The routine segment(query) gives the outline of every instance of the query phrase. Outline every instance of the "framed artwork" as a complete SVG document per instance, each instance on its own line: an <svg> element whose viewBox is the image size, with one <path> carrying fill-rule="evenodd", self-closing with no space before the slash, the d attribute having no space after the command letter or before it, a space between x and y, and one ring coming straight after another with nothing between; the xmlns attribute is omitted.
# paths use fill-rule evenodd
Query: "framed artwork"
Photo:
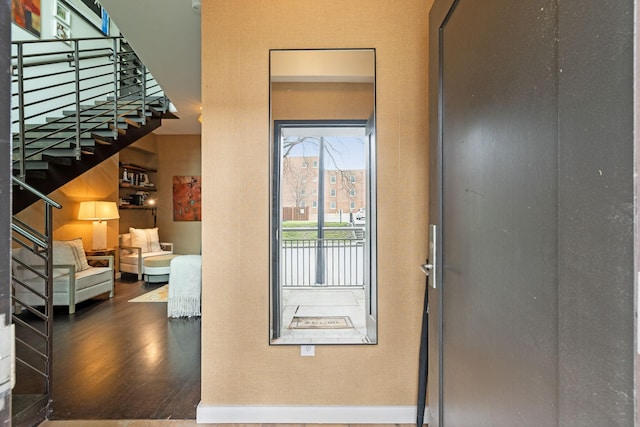
<svg viewBox="0 0 640 427"><path fill-rule="evenodd" d="M28 32L39 38L41 34L41 21L40 0L11 0L11 7L12 21L14 23Z"/></svg>
<svg viewBox="0 0 640 427"><path fill-rule="evenodd" d="M61 3L60 1L56 0L55 5L54 13L57 19L61 22L67 26L71 26L71 13L70 9Z"/></svg>
<svg viewBox="0 0 640 427"><path fill-rule="evenodd" d="M71 39L71 29L58 20L55 20L55 37L64 41L68 44L71 42L67 39Z"/></svg>
<svg viewBox="0 0 640 427"><path fill-rule="evenodd" d="M110 19L108 14L104 8L101 11L101 31L104 35L108 36L110 33Z"/></svg>
<svg viewBox="0 0 640 427"><path fill-rule="evenodd" d="M202 221L201 207L201 176L173 176L173 217L174 221Z"/></svg>

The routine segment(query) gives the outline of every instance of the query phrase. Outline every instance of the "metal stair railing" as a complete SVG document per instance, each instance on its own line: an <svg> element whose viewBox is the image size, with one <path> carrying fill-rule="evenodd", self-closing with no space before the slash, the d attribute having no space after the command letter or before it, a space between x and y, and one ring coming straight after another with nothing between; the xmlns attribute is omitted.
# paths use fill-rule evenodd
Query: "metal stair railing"
<svg viewBox="0 0 640 427"><path fill-rule="evenodd" d="M83 154L90 154L95 143L107 143L118 138L118 132L130 125L144 125L150 104L158 113L167 113L169 102L162 89L122 37L97 37L59 40L12 41L12 101L13 167L21 181L26 182L29 161L35 162L43 160L45 155L54 155L55 149L66 149L78 161Z"/></svg>
<svg viewBox="0 0 640 427"><path fill-rule="evenodd" d="M33 226L13 216L11 226L13 247L30 251L41 260L41 264L37 266L26 264L12 254L12 289L11 304L13 308L12 319L15 329L16 388L12 397L14 402L20 400L33 401L34 396L39 397L38 401L45 405L49 414L52 389L52 370L53 300L53 262L52 247L53 237L52 220L53 208L62 209L61 205L36 190L16 177L12 177L13 183L36 195L43 204L44 215L41 224ZM26 269L35 275L44 285L44 293L21 280L14 274L17 268ZM38 296L42 301L41 305L35 306L28 304L16 297L13 289L17 286L21 286Z"/></svg>

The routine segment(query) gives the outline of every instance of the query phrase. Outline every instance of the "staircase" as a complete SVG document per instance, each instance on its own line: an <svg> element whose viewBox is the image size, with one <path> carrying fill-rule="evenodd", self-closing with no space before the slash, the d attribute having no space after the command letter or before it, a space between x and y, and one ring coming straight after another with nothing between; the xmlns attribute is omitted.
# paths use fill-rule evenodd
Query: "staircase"
<svg viewBox="0 0 640 427"><path fill-rule="evenodd" d="M12 397L12 425L17 426L32 426L43 420L51 411L52 373L53 292L52 265L52 213L61 205L45 196L90 169L160 126L162 118L176 118L169 110L170 103L162 90L124 39L118 37L12 42L12 98L11 107L13 188L12 205L12 246L30 249L41 261L39 267L20 265L40 277L46 283L44 295L32 290L42 300L42 305L30 306L12 296L12 305L22 308L22 314L16 309L12 315L15 332L16 385ZM43 206L34 210L43 213L40 224L26 224L14 215L37 202ZM22 283L12 275L12 283Z"/></svg>
<svg viewBox="0 0 640 427"><path fill-rule="evenodd" d="M162 118L176 118L169 111L169 100L124 39L119 36L69 40L69 45L59 40L12 42L12 121L13 143L12 163L15 176L44 194L48 194L101 162L160 126ZM18 213L38 200L33 193L22 191L19 186L14 188L13 213Z"/></svg>

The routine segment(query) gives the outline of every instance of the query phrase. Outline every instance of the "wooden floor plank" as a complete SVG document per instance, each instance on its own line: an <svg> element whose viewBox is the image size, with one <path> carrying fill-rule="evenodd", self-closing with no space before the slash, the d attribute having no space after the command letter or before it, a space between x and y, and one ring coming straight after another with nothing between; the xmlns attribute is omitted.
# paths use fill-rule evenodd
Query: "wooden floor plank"
<svg viewBox="0 0 640 427"><path fill-rule="evenodd" d="M200 329L200 318L184 319L167 319L165 303L129 303L128 300L156 288L162 284L150 286L130 279L116 282L115 296L111 299L102 297L78 304L76 314L70 317L64 307L55 308L54 331L53 414L39 427L245 427L318 427L314 424L303 425L281 424L195 424L196 407L200 400ZM375 427L397 426L380 424ZM331 427L351 427L346 424Z"/></svg>
<svg viewBox="0 0 640 427"><path fill-rule="evenodd" d="M166 303L128 303L129 299L162 285L146 285L142 282L117 281L114 298L99 298L79 304L75 316L69 316L62 307L56 310L54 324L53 412L50 419L57 420L195 419L197 405L200 399L200 318L168 319L166 313Z"/></svg>

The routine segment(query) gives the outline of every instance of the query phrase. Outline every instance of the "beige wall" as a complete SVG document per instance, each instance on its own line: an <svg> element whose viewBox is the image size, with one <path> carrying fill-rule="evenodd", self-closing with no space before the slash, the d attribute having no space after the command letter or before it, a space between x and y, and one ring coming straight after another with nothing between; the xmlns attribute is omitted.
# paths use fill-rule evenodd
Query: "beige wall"
<svg viewBox="0 0 640 427"><path fill-rule="evenodd" d="M83 238L84 249L91 249L92 237L92 221L77 221L78 208L81 201L98 200L118 201L118 156L114 155L97 166L48 195L52 199L62 205L62 209L53 209L53 238L59 240L67 240L79 237ZM36 203L20 213L18 217L28 223L39 227L42 222L44 208L42 203ZM116 247L118 243L118 220L108 220L107 225L107 247Z"/></svg>
<svg viewBox="0 0 640 427"><path fill-rule="evenodd" d="M172 206L172 176L202 175L202 168L200 140L200 135L157 135L158 149L158 173L157 177L158 193L158 226L160 230L160 236L162 241L174 242L174 252L181 254L201 254L201 221L174 221Z"/></svg>
<svg viewBox="0 0 640 427"><path fill-rule="evenodd" d="M368 83L273 83L271 95L272 115L272 120L333 119L357 119L366 120L370 117L374 103L373 90L372 84Z"/></svg>
<svg viewBox="0 0 640 427"><path fill-rule="evenodd" d="M418 356L424 278L417 267L427 255L427 30L430 1L404 0L311 1L305 0L242 1L223 0L202 3L203 182L216 185L203 185L203 210L202 405L413 405L416 400ZM269 346L269 96L268 69L270 48L376 48L377 80L378 204L379 345L367 346L318 346L315 357L301 357L298 346Z"/></svg>

